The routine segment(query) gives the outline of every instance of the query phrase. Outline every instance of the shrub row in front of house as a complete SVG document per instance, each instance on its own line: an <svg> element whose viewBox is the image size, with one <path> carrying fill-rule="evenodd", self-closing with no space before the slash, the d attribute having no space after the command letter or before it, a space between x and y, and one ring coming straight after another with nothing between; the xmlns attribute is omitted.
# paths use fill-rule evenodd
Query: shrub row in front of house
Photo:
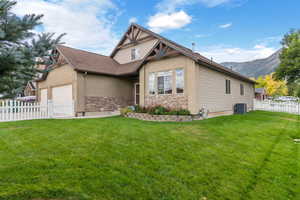
<svg viewBox="0 0 300 200"><path fill-rule="evenodd" d="M121 109L121 113L124 117L127 113L133 112L138 113L145 113L153 115L190 115L190 111L185 109L174 109L168 108L158 105L159 106L149 107L135 106L131 106Z"/></svg>

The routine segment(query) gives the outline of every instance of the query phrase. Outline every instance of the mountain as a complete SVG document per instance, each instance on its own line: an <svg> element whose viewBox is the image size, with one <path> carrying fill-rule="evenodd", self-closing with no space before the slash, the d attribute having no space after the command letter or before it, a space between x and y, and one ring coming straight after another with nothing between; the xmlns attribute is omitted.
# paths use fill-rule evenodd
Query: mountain
<svg viewBox="0 0 300 200"><path fill-rule="evenodd" d="M251 61L245 62L227 62L221 63L222 65L240 73L244 75L249 77L253 77L257 78L259 76L269 74L275 71L275 69L279 66L280 62L279 56L281 51L282 50L279 50L267 58L263 59L259 59Z"/></svg>

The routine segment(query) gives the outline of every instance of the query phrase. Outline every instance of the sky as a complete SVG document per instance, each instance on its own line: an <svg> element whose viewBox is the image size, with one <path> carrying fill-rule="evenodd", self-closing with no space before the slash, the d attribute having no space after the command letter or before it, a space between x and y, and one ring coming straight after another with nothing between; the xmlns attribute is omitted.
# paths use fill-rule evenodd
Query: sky
<svg viewBox="0 0 300 200"><path fill-rule="evenodd" d="M283 36L291 30L300 28L300 0L294 0L174 0L17 0L17 5L12 11L20 16L27 14L43 14L43 25L36 28L36 32L68 33L62 40L69 46L106 55L109 54L132 22L137 23L165 37L189 48L195 43L197 52L218 62L232 61L241 62L268 57L282 47L280 43Z"/></svg>

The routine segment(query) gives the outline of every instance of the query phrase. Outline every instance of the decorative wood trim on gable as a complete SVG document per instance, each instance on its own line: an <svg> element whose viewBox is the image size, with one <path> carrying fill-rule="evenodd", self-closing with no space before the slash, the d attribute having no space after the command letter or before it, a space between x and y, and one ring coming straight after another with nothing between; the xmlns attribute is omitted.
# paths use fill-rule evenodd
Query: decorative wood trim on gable
<svg viewBox="0 0 300 200"><path fill-rule="evenodd" d="M120 41L119 42L114 49L111 54L110 57L114 57L118 50L131 47L141 43L144 42L149 41L156 38L154 36L150 34L151 35L144 36L141 38L138 37L144 32L145 34L146 32L133 23L127 30ZM127 40L131 42L125 44L124 43Z"/></svg>
<svg viewBox="0 0 300 200"><path fill-rule="evenodd" d="M128 48L136 45L140 43L149 41L156 38L153 38L155 37L148 35L150 36L146 36L142 38L138 39L135 40L135 41L125 44L117 46L117 50L122 49Z"/></svg>
<svg viewBox="0 0 300 200"><path fill-rule="evenodd" d="M57 66L61 66L67 64L68 64L68 63L64 57L60 55L57 60L57 64L56 62Z"/></svg>
<svg viewBox="0 0 300 200"><path fill-rule="evenodd" d="M169 57L176 56L182 53L172 48L160 41L154 48L146 58L146 61L156 60L160 59L164 57Z"/></svg>

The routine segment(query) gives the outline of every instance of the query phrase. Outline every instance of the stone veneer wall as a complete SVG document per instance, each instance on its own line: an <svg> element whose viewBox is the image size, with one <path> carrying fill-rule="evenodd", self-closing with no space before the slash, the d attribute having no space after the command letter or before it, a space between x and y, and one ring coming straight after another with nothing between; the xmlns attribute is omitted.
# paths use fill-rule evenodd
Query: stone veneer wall
<svg viewBox="0 0 300 200"><path fill-rule="evenodd" d="M163 95L147 95L145 98L145 107L151 107L158 106L158 105L173 109L188 109L188 97L182 94L165 94Z"/></svg>
<svg viewBox="0 0 300 200"><path fill-rule="evenodd" d="M133 101L131 100L126 99L122 97L103 97L87 96L89 97L85 97L86 108L85 111L88 112L96 112L111 111L115 111L119 109L133 104Z"/></svg>
<svg viewBox="0 0 300 200"><path fill-rule="evenodd" d="M146 121L150 121L167 122L186 122L196 120L202 120L203 118L199 116L183 115L153 115L145 113L137 113L131 112L133 113L128 113L127 112L126 117L131 118L133 118Z"/></svg>

